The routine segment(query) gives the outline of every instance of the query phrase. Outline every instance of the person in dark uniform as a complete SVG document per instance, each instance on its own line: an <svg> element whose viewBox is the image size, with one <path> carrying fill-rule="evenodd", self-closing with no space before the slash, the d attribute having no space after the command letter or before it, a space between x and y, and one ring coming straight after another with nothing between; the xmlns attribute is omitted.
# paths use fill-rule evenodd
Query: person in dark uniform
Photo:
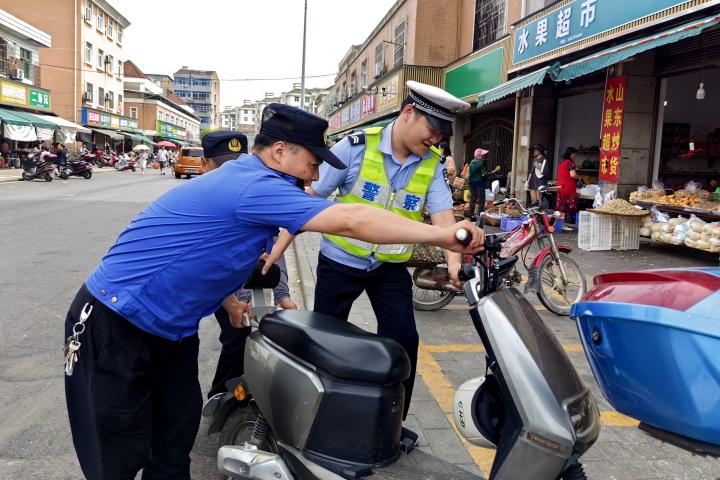
<svg viewBox="0 0 720 480"><path fill-rule="evenodd" d="M231 324L228 312L222 306L214 313L220 327L219 339L222 345L214 377L207 395L208 399L216 394L226 391L225 383L229 380L244 375L244 351L247 338L251 332L251 327L234 328ZM240 132L228 130L219 130L207 134L202 141L203 155L202 162L207 173L222 166L225 162L235 160L248 152L248 141L246 136ZM296 308L290 299L287 290L287 272L284 260L282 256L276 263L281 271L281 279L284 279L284 287L280 285L274 290L275 302L283 308ZM247 290L242 289L230 295L240 301L240 306L247 314L248 318L252 319L252 313L250 305L251 295ZM234 301L231 297L226 301Z"/></svg>
<svg viewBox="0 0 720 480"><path fill-rule="evenodd" d="M331 148L349 167L339 172L322 165L319 178L311 187L315 194L326 197L338 190L336 201L352 204L362 203L371 205L378 210L390 210L396 219L409 219L422 224L422 211L426 207L433 224L445 226L454 224L451 192L447 183L439 151L432 146L452 136L452 122L457 112L470 105L439 88L408 80L409 95L403 102L399 116L385 128L368 129L351 134ZM378 322L378 334L394 339L404 347L411 361L411 375L404 383L405 391L404 418L408 412L414 384L419 341L412 304L412 281L405 264L411 257L413 244L402 244L381 246L333 235L324 235L318 261L314 311L347 320L354 301L365 291L369 298ZM460 255L447 251L446 255L449 273L454 284L459 287Z"/></svg>
<svg viewBox="0 0 720 480"><path fill-rule="evenodd" d="M256 155L248 155L176 187L156 199L131 222L78 291L66 317L66 399L73 442L84 476L88 479L133 479L142 468L144 480L164 479L185 480L190 478L190 454L199 425L203 400L198 378L198 321L224 306L233 327L246 327L245 310L233 296L252 271L264 247L281 226L293 234L306 230L353 237L375 244L429 243L461 252L478 252L484 239L481 230L467 221L442 227L415 222L366 205L335 204L302 191L304 183L317 179L320 164L324 162L339 170L346 167L324 144L327 121L291 106L272 103L264 109ZM473 240L466 248L454 237L459 227L469 229Z"/></svg>

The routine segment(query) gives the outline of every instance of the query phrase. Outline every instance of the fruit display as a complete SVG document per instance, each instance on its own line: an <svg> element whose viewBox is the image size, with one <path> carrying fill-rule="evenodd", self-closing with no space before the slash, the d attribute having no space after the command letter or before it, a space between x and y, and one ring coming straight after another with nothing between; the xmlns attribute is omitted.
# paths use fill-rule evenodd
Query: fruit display
<svg viewBox="0 0 720 480"><path fill-rule="evenodd" d="M655 188L643 188L630 194L630 203L636 203L639 201L651 202L655 202L661 197L665 195L665 191L663 189Z"/></svg>
<svg viewBox="0 0 720 480"><path fill-rule="evenodd" d="M654 203L677 206L678 207L694 207L701 203L701 199L693 194L689 194L681 192L677 192L671 195L665 195L657 199Z"/></svg>

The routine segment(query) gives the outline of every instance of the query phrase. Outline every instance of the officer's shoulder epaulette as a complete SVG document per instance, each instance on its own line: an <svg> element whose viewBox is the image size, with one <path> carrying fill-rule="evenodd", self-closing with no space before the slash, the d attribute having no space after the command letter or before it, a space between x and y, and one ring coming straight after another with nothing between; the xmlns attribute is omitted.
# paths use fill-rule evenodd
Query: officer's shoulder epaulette
<svg viewBox="0 0 720 480"><path fill-rule="evenodd" d="M364 131L358 131L351 134L350 133L347 137L352 146L360 145L364 145L366 140Z"/></svg>

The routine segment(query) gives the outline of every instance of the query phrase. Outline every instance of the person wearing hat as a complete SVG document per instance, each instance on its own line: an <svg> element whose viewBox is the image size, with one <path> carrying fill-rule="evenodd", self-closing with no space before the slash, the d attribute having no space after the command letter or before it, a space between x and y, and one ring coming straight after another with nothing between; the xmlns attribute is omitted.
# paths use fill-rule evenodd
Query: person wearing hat
<svg viewBox="0 0 720 480"><path fill-rule="evenodd" d="M451 194L440 159L440 152L433 146L452 135L452 123L456 113L470 105L439 88L408 80L409 95L403 102L398 118L384 128L370 128L350 134L331 149L349 168L342 170L321 166L320 179L312 183L311 192L326 197L338 190L336 201L346 205L369 204L377 210L387 210L393 213L393 220L409 219L419 225L423 220L422 211L427 208L433 225L446 227L454 224ZM414 242L401 242L391 245L379 245L375 242L359 241L344 235L325 234L323 238L318 263L314 310L347 321L353 302L365 291L368 295L378 322L377 334L394 339L404 347L411 361L411 375L404 383L405 390L404 417L408 411L414 382L419 341L412 304L412 281L405 265L412 255ZM445 251L452 282L457 286L461 285L458 276L461 261L460 254Z"/></svg>
<svg viewBox="0 0 720 480"><path fill-rule="evenodd" d="M247 338L251 332L251 327L234 328L230 321L230 317L227 310L221 306L214 314L220 327L220 341L222 346L215 372L207 397L211 397L218 393L226 391L225 385L228 380L242 376L244 372L244 351ZM203 166L207 172L217 169L226 162L231 160L242 159L244 154L248 154L248 141L246 135L240 132L228 130L219 130L207 134L202 138L203 155L202 160ZM283 256L276 261L281 273L281 281L273 290L275 304L285 309L298 308L290 298L289 294L287 269ZM240 310L245 311L249 318L253 318L250 307L251 291L241 289L227 297L224 302L235 303Z"/></svg>
<svg viewBox="0 0 720 480"><path fill-rule="evenodd" d="M485 191L487 187L487 181L490 176L501 169L498 165L492 172L488 171L485 159L489 151L478 147L474 152L473 158L469 164L468 181L469 179L470 196L469 209L467 214L473 219L484 211L485 205Z"/></svg>
<svg viewBox="0 0 720 480"><path fill-rule="evenodd" d="M549 172L549 167L548 162L545 156L545 150L543 145L535 144L530 150L532 154L530 166L526 188L530 191L531 203L538 203L540 199L538 190L542 186L547 187L549 180L548 176Z"/></svg>
<svg viewBox="0 0 720 480"><path fill-rule="evenodd" d="M260 133L256 138L257 153L232 161L189 182L179 185L157 198L133 220L80 288L66 316L66 400L73 441L84 476L89 479L132 478L142 469L144 479L190 479L190 454L199 425L203 398L198 378L199 321L224 306L234 327L245 327L247 309L231 296L251 273L264 247L281 226L293 234L305 230L356 238L375 244L429 243L461 252L477 252L483 243L482 231L469 222L443 227L421 224L363 204L338 204L307 194L301 187L317 178L321 163L343 170L346 165L325 147L324 136L328 121L288 105L270 104L264 109ZM455 237L458 228L467 228L473 238L465 248ZM79 346L71 342L74 328Z"/></svg>

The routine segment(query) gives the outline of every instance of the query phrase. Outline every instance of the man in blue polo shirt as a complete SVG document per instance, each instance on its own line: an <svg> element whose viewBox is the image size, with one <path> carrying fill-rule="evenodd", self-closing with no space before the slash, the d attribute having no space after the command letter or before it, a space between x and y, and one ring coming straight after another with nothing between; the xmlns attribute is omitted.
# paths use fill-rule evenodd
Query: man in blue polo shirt
<svg viewBox="0 0 720 480"><path fill-rule="evenodd" d="M74 299L66 319L66 337L74 332L79 360L66 379L66 398L73 441L84 476L89 479L132 479L143 468L143 479L190 479L189 455L199 426L202 398L198 377L198 322L222 306L228 311L233 326L242 328L245 309L233 294L250 274L263 248L280 226L293 234L302 231L326 232L376 243L429 243L467 253L481 249L483 232L468 221L443 228L410 221L366 205L340 205L305 193L301 187L318 178L318 167L323 161L336 168L346 168L323 143L327 121L287 105L271 104L264 109L260 133L255 140L256 154L226 164L160 196L133 220L85 282ZM467 248L454 238L458 228L467 228L474 238Z"/></svg>

